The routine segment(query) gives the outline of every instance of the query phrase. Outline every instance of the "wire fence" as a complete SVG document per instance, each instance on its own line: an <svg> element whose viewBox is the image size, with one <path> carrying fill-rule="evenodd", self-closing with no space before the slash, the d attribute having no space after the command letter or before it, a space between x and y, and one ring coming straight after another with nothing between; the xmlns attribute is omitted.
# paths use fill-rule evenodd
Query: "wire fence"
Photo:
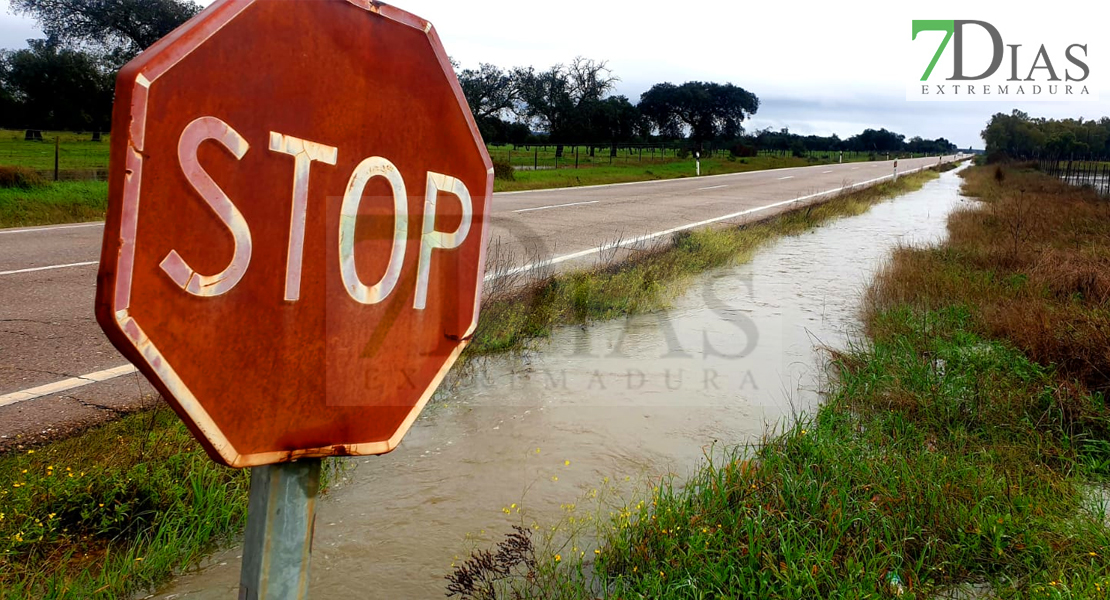
<svg viewBox="0 0 1110 600"><path fill-rule="evenodd" d="M98 135L91 132L68 132L25 130L0 130L0 166L25 167L36 171L45 177L56 180L91 179L102 180L106 178L109 158L109 136L105 134Z"/></svg>
<svg viewBox="0 0 1110 600"><path fill-rule="evenodd" d="M1110 195L1110 162L1098 160L1068 160L1064 161L1054 158L1043 158L1038 160L1038 168L1045 173L1058 178L1072 185L1093 187L1100 195Z"/></svg>

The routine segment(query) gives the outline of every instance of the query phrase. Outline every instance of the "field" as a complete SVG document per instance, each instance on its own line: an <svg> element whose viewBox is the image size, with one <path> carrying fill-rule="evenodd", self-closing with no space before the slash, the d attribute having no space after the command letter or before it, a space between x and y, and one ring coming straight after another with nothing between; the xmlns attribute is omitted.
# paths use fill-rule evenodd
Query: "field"
<svg viewBox="0 0 1110 600"><path fill-rule="evenodd" d="M53 173L55 152L55 138L60 136L59 161L59 169L71 176L92 177L88 171L107 170L110 135L104 134L101 142L91 142L92 133L53 132L47 131L42 132L43 141L24 141L24 131L0 130L0 166L23 166L39 171Z"/></svg>

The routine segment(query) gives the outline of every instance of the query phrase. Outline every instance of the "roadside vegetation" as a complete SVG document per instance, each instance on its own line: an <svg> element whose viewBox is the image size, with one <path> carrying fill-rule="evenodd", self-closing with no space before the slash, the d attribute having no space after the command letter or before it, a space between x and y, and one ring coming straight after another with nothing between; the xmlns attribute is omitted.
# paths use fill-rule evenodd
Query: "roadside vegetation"
<svg viewBox="0 0 1110 600"><path fill-rule="evenodd" d="M92 221L103 219L107 205L107 183L102 181L70 181L50 182L35 171L21 167L0 167L0 228Z"/></svg>
<svg viewBox="0 0 1110 600"><path fill-rule="evenodd" d="M868 341L830 358L839 375L818 412L765 437L759 446L711 452L707 463L689 481L663 481L646 491L647 498L620 509L572 544L597 550L563 555L536 548L501 571L485 569L472 559L450 577L460 597L766 598L897 597L1110 598L1110 345L1110 243L1110 204L1087 189L1072 188L1036 172L1006 167L979 167L965 171L965 191L983 201L950 217L950 239L935 248L900 248L869 290L864 309Z"/></svg>
<svg viewBox="0 0 1110 600"><path fill-rule="evenodd" d="M164 581L239 532L243 526L248 489L246 473L214 466L172 412L164 407L136 414L68 439L32 448L20 447L0 457L0 598L118 598ZM775 236L797 234L832 219L861 213L880 200L916 189L937 174L928 171L840 196L828 202L745 227L701 230L677 236L672 246L646 250L626 262L591 271L556 275L516 289L504 281L488 290L476 338L464 355L468 359L492 353L518 350L549 335L558 325L580 323L662 308L697 272L744 259Z"/></svg>

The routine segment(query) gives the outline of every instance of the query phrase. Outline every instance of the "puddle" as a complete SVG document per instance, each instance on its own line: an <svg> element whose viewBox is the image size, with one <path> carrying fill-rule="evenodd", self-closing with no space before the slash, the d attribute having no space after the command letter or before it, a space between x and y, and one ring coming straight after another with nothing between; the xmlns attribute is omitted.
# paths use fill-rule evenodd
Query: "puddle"
<svg viewBox="0 0 1110 600"><path fill-rule="evenodd" d="M670 473L682 478L692 472L709 446L754 443L767 428L813 408L819 400L821 365L815 346L843 347L858 327L858 301L871 276L894 245L931 243L943 238L947 214L962 203L956 172L947 172L921 190L876 206L865 215L842 220L769 246L750 263L704 274L669 311L590 326L564 328L529 356L485 360L438 395L436 402L419 420L395 453L357 460L318 509L311 589L313 597L404 598L443 597L447 572L457 556L465 559L476 540L497 541L513 524L554 523L563 513L560 505L577 501L606 480L640 482ZM234 597L238 579L240 549L234 548L214 555L202 569L184 575L153 597L202 599Z"/></svg>

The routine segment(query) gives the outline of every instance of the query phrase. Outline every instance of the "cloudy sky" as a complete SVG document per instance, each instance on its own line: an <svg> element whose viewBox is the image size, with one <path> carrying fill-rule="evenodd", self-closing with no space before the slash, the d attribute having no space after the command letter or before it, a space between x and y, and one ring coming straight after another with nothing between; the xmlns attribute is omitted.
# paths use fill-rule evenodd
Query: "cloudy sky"
<svg viewBox="0 0 1110 600"><path fill-rule="evenodd" d="M794 133L849 136L869 127L885 127L910 136L946 137L961 147L982 147L979 133L992 113L1019 108L1036 116L1098 118L1110 114L1110 90L1105 87L1110 66L1098 44L1106 38L1095 16L1105 14L1102 1L1070 2L1063 11L1014 11L1015 3L998 1L909 3L895 2L792 1L750 2L706 0L682 3L645 1L563 0L557 3L502 0L463 2L456 0L397 0L397 5L433 22L450 54L465 67L487 61L505 67L529 64L541 68L580 56L607 61L619 78L617 92L635 100L654 83L696 80L730 82L757 94L763 104L746 128L787 127ZM1063 63L1063 51L1070 42L1088 44L1092 88L1101 96L1099 101L1039 102L907 102L906 87L919 77L936 47L936 40L911 42L912 19L959 19L988 21L998 27L1006 44L1045 45L1057 63ZM23 47L26 39L41 36L33 21L10 13L8 0L0 0L0 48ZM951 71L951 45L938 65Z"/></svg>

